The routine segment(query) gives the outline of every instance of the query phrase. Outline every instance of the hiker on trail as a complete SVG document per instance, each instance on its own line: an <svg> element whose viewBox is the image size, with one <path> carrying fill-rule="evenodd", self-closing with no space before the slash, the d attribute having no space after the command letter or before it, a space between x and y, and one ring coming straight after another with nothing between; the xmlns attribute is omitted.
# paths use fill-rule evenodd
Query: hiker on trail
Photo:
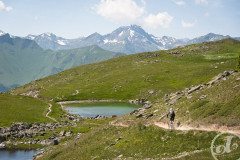
<svg viewBox="0 0 240 160"><path fill-rule="evenodd" d="M170 120L169 127L170 129L174 129L174 125L175 113L173 109L174 108L170 108L169 113L168 111L167 118L171 119Z"/></svg>

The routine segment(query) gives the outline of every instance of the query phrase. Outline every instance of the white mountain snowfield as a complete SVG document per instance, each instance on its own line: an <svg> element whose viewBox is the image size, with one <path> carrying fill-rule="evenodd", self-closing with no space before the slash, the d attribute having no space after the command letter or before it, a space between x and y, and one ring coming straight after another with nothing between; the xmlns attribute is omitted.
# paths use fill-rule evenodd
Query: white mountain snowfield
<svg viewBox="0 0 240 160"><path fill-rule="evenodd" d="M62 40L57 40L57 43L60 45L66 45L66 43Z"/></svg>

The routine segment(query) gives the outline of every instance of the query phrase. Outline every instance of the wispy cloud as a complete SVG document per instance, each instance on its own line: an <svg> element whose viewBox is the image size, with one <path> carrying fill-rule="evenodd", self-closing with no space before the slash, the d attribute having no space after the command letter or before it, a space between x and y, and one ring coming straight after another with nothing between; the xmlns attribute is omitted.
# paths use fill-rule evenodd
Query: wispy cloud
<svg viewBox="0 0 240 160"><path fill-rule="evenodd" d="M93 8L97 14L111 21L119 23L134 23L143 25L154 29L159 27L166 28L167 28L173 19L173 17L166 12L160 12L156 14L148 13L145 9L146 0L141 0L141 3L136 3L135 0L101 0L98 4L93 7Z"/></svg>
<svg viewBox="0 0 240 160"><path fill-rule="evenodd" d="M206 4L204 5L208 4L208 0L195 0L195 3L198 4Z"/></svg>
<svg viewBox="0 0 240 160"><path fill-rule="evenodd" d="M137 19L138 18L142 16L144 12L144 6L142 6L138 5L135 1L131 0L101 0L100 3L95 6L94 9L98 15L99 15L109 20L116 22L135 22Z"/></svg>
<svg viewBox="0 0 240 160"><path fill-rule="evenodd" d="M155 14L151 14L147 16L144 20L144 25L147 25L145 26L153 28L155 29L159 27L167 28L172 21L173 19L173 17L166 12L158 12L160 13L153 15Z"/></svg>
<svg viewBox="0 0 240 160"><path fill-rule="evenodd" d="M171 0L177 5L182 6L186 4L187 3L183 0Z"/></svg>
<svg viewBox="0 0 240 160"><path fill-rule="evenodd" d="M9 6L6 6L3 1L0 1L0 11L7 11L8 12L12 10L13 8Z"/></svg>
<svg viewBox="0 0 240 160"><path fill-rule="evenodd" d="M192 22L188 22L183 20L182 21L181 23L183 28L190 28L195 26L196 22L197 21Z"/></svg>

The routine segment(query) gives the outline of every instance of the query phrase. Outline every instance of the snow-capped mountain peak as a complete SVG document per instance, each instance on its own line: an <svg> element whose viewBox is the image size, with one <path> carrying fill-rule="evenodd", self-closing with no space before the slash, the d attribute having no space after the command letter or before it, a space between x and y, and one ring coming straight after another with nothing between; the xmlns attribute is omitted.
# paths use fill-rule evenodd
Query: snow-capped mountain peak
<svg viewBox="0 0 240 160"><path fill-rule="evenodd" d="M7 34L6 33L0 30L0 36Z"/></svg>
<svg viewBox="0 0 240 160"><path fill-rule="evenodd" d="M208 33L208 34L195 38L189 41L188 40L188 44L199 43L213 41L222 40L220 39L232 38L228 35L225 36L223 35L212 33Z"/></svg>
<svg viewBox="0 0 240 160"><path fill-rule="evenodd" d="M40 34L40 36L45 37L57 36L54 34L49 32L45 32L47 33Z"/></svg>
<svg viewBox="0 0 240 160"><path fill-rule="evenodd" d="M35 35L30 34L25 37L26 38L32 40L34 40L36 37L36 35Z"/></svg>
<svg viewBox="0 0 240 160"><path fill-rule="evenodd" d="M146 32L141 26L135 25L131 25L129 26L124 26L120 27L108 34L102 35L96 32L86 37L79 38L75 39L67 39L59 37L52 33L44 33L37 36L33 35L28 35L26 38L36 41L42 48L47 49L59 50L60 49L66 49L79 48L94 45L96 45L106 50L130 54L141 52L146 52L160 50L164 50L186 45L189 44L205 42L220 40L226 38L230 38L230 36L225 36L218 34L210 33L203 36L192 39L179 39L172 37L167 36L157 37ZM239 39L238 37L234 39Z"/></svg>
<svg viewBox="0 0 240 160"><path fill-rule="evenodd" d="M48 32L44 33L43 33L39 35L31 35L31 34L25 37L25 38L36 41L39 45L40 46L45 49L52 49L54 50L59 49L63 46L65 46L69 43L68 40L61 37L59 37L52 33Z"/></svg>

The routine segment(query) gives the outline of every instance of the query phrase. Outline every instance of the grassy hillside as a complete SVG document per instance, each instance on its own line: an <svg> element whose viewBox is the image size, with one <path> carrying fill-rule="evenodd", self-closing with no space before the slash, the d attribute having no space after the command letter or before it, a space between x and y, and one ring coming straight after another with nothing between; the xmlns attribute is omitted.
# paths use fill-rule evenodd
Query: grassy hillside
<svg viewBox="0 0 240 160"><path fill-rule="evenodd" d="M119 127L107 126L100 128L94 130L88 134L82 136L77 145L72 141L64 145L59 146L48 152L45 156L39 159L55 159L59 160L70 159L114 159L119 157L119 159L156 159L169 158L175 156L184 152L190 152L196 150L209 150L210 144L211 146L211 141L216 134L213 132L209 133L199 132L198 131L182 132L177 131L169 132L153 126L145 126L139 124L139 125L127 128ZM207 157L211 158L211 154L206 154Z"/></svg>
<svg viewBox="0 0 240 160"><path fill-rule="evenodd" d="M0 121L0 127L5 126L9 126L11 123L16 122L26 122L30 123L37 122L50 122L49 118L44 117L47 112L48 105L45 103L36 99L28 97L19 96L15 96L7 94L0 94L0 114L1 112Z"/></svg>
<svg viewBox="0 0 240 160"><path fill-rule="evenodd" d="M15 38L9 37L11 36L7 34L0 37L0 87L0 91L9 88L13 88L17 86L25 84L37 79L51 75L70 68L84 64L92 63L101 61L109 59L119 54L104 50L97 46L91 46L77 49L57 51L57 52L49 50L44 50L41 48L33 41L26 39L18 38L20 37Z"/></svg>
<svg viewBox="0 0 240 160"><path fill-rule="evenodd" d="M148 53L144 53L116 58L106 61L74 68L46 78L38 80L12 91L15 94L27 93L31 91L39 91L38 97L43 100L48 100L53 99L53 103L57 101L68 100L97 99L119 99L124 100L140 98L146 98L153 103L152 108L146 109L142 112L143 116L137 117L136 114L127 115L110 120L116 122L121 122L129 127L114 126L112 122L106 122L91 130L82 135L75 146L73 140L48 149L48 151L41 159L112 159L116 158L121 159L157 159L179 157L175 159L211 159L213 158L210 152L211 141L218 134L215 132L191 131L171 131L162 129L154 125L157 122L162 121L161 117L171 107L164 102L164 95L179 91L192 86L206 83L223 71L236 69L238 65L238 58L240 54L240 42L229 39L221 41L192 45L167 51L163 51ZM176 110L176 122L187 125L197 125L201 124L206 125L216 124L231 127L239 127L240 94L239 83L240 72L230 76L218 83L191 94L191 98L184 97L177 101L172 107ZM238 158L240 152L234 152L238 155L230 155L235 158ZM56 104L54 113L58 113L59 109ZM147 118L146 115L153 115ZM186 156L180 156L186 154Z"/></svg>
<svg viewBox="0 0 240 160"><path fill-rule="evenodd" d="M74 145L74 140L56 147L51 148L41 159L55 159L59 160L64 159L155 159L172 158L180 160L184 160L188 159L193 160L212 160L213 158L210 149L211 143L213 139L218 133L214 132L192 131L173 131L165 130L149 124L156 121L160 121L160 117L169 108L163 103L157 102L143 114L149 114L153 113L153 117L147 118L138 118L134 115L126 115L117 119L117 121L131 125L128 127L117 127L107 124L100 126L94 130L82 136L76 145ZM191 99L184 98L180 100L174 105L172 107L178 111L176 113L177 117L176 122L187 123L188 125L207 124L214 124L225 125L231 127L235 127L239 126L240 108L240 103L239 99L240 95L239 83L240 73L237 73L221 82L209 88L200 91L193 94ZM233 152L231 152L225 157L220 155L218 159L237 159L240 155L239 148ZM203 95L207 95L203 101L198 98ZM221 145L226 140L221 139Z"/></svg>
<svg viewBox="0 0 240 160"><path fill-rule="evenodd" d="M40 97L51 99L53 98L55 101L68 100L91 99L125 99L146 98L152 101L156 101L162 97L167 93L182 89L189 86L206 82L216 75L225 70L235 69L237 65L237 58L240 52L240 42L230 39L222 41L192 45L167 51L161 51L149 53L144 53L116 58L104 62L77 67L43 79L35 81L29 84L12 91L17 94L32 91L40 91ZM149 91L153 91L152 95Z"/></svg>
<svg viewBox="0 0 240 160"><path fill-rule="evenodd" d="M164 98L159 99L158 101L153 104L152 108L147 110L142 114L147 115L153 114L153 116L147 120L143 118L136 118L136 116L127 116L121 119L120 122L125 122L130 119L133 121L141 120L142 123L148 123L161 122L165 123L168 121L167 117L161 117L167 113L170 107L176 111L176 123L179 122L183 125L198 126L207 126L211 127L211 125L226 126L235 129L240 128L239 124L240 118L240 79L240 73L238 72L224 80L214 85L195 92L190 95L184 96L180 99L173 105L169 105L165 102Z"/></svg>
<svg viewBox="0 0 240 160"><path fill-rule="evenodd" d="M175 105L176 108L180 108L179 113L183 117L182 121L188 121L190 117L189 123L193 123L191 121L198 122L203 122L209 124L216 124L232 126L239 126L240 116L240 80L236 80L240 78L240 74L235 74L237 75L231 77L227 80L222 82L215 86L201 91L197 93L193 94L191 99L184 98ZM186 111L189 111L190 115L186 115ZM200 97L204 95L206 98L201 99Z"/></svg>

